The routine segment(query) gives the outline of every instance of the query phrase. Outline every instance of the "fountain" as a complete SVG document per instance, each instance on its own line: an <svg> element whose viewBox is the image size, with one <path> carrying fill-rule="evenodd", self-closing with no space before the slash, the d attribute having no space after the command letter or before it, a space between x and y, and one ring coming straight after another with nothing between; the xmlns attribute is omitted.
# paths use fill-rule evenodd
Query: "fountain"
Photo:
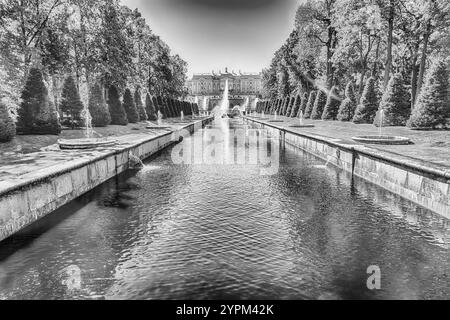
<svg viewBox="0 0 450 320"><path fill-rule="evenodd" d="M379 112L379 132L378 136L359 136L351 138L355 141L366 144L392 145L406 145L415 144L409 139L411 138L396 136L391 136L383 135L383 128L385 117L385 110L381 109Z"/></svg>
<svg viewBox="0 0 450 320"><path fill-rule="evenodd" d="M159 130L157 129L164 130L171 130L172 128L172 127L167 125L163 125L163 114L162 114L159 109L157 115L157 122L156 126L153 122L147 121L147 125L148 124L146 128L149 129L154 129Z"/></svg>
<svg viewBox="0 0 450 320"><path fill-rule="evenodd" d="M299 124L290 126L290 127L295 128L312 128L316 126L312 124L305 124L304 121L304 114L302 110L301 109L299 116Z"/></svg>
<svg viewBox="0 0 450 320"><path fill-rule="evenodd" d="M103 137L93 130L92 121L92 117L89 110L88 106L89 104L88 100L85 100L83 105L84 107L81 116L84 120L85 128L84 134L84 138L74 139L58 139L57 143L60 149L65 150L91 149L99 147L105 147L114 145L118 141L107 137ZM93 135L96 134L100 137L98 138L94 138Z"/></svg>
<svg viewBox="0 0 450 320"><path fill-rule="evenodd" d="M132 169L139 170L144 168L145 166L145 165L139 157L135 155L134 155L130 150L128 155L129 157L129 168Z"/></svg>
<svg viewBox="0 0 450 320"><path fill-rule="evenodd" d="M179 120L184 121L185 116L184 115L184 111L181 111L181 118L180 116L181 119Z"/></svg>
<svg viewBox="0 0 450 320"><path fill-rule="evenodd" d="M215 107L213 111L214 116L216 119L221 118L228 118L229 100L229 85L228 80L226 80L223 98L219 106Z"/></svg>
<svg viewBox="0 0 450 320"><path fill-rule="evenodd" d="M275 111L274 118L273 120L269 120L269 122L274 123L280 123L284 121L282 120L278 120L278 113L279 112Z"/></svg>

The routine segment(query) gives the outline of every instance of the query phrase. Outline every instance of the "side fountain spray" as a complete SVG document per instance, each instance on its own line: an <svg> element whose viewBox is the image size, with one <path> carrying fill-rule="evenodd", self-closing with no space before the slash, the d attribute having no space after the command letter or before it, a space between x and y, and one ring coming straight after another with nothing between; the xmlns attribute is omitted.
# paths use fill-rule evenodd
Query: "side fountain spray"
<svg viewBox="0 0 450 320"><path fill-rule="evenodd" d="M222 102L221 100L220 105L215 108L214 107L213 113L215 118L218 119L222 118L228 115L229 103L229 87L228 80L226 80L225 85L225 87Z"/></svg>
<svg viewBox="0 0 450 320"><path fill-rule="evenodd" d="M88 89L89 85L88 85L87 81L80 84L81 97L83 97L83 109L81 113L81 117L84 121L84 138L78 139L59 139L57 143L62 150L95 149L94 148L111 146L116 144L117 140L112 140L106 137L103 137L93 130L92 121L92 117L89 110L89 106ZM95 134L101 138L93 138L94 134Z"/></svg>

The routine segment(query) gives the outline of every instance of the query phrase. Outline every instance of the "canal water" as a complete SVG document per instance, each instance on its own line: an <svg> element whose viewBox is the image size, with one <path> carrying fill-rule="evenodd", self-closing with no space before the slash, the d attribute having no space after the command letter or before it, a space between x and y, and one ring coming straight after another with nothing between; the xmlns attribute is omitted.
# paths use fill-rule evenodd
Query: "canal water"
<svg viewBox="0 0 450 320"><path fill-rule="evenodd" d="M236 153L234 164L190 163L180 164L175 155L189 155L179 145L150 159L143 170L128 172L110 181L0 244L0 299L408 299L446 299L450 297L450 225L448 221L379 188L358 180L352 181L348 175L296 149L275 143L278 137L270 139L243 124L242 120L219 120L204 131L219 132L211 141L216 144L222 143L225 155ZM276 169L271 172L260 170L268 164L250 161L250 155L255 148L276 156L271 163ZM368 290L369 271L380 270L380 278L380 290ZM183 145L193 146L195 140L210 141L203 131L194 136L186 138ZM234 131L241 136L257 136L258 142L241 144L234 137ZM246 153L245 161L237 161L239 154ZM198 156L200 151L194 149L192 156ZM219 155L218 148L209 155Z"/></svg>

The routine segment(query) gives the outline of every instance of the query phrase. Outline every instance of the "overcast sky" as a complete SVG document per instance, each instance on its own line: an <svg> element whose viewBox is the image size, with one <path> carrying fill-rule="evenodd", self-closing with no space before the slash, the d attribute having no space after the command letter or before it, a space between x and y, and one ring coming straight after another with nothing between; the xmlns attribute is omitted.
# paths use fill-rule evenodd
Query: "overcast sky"
<svg viewBox="0 0 450 320"><path fill-rule="evenodd" d="M228 67L229 71L258 72L269 65L272 55L282 44L293 28L296 8L299 0L121 0L132 9L138 8L143 14L153 31L160 36L171 48L174 53L178 53L189 65L189 74L223 70Z"/></svg>

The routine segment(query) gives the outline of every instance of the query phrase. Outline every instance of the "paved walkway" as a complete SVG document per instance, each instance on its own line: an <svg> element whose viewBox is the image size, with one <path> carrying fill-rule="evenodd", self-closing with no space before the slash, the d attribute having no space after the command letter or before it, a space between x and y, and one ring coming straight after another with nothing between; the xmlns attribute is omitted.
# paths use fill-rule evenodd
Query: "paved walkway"
<svg viewBox="0 0 450 320"><path fill-rule="evenodd" d="M428 163L433 166L450 169L450 130L442 131L417 131L402 127L388 127L382 129L383 135L398 136L402 136L410 138L415 143L412 145L396 146L382 145L368 145L370 148L413 159L421 163ZM315 128L289 128L292 131L324 136L329 138L342 139L342 141L351 144L359 144L352 140L352 137L368 135L379 135L379 129L372 125L367 124L357 125L353 123L334 121L323 121L305 120L304 124L314 124ZM277 120L283 120L283 122L273 124L280 127L289 127L290 125L299 124L299 120L294 118L278 117ZM268 115L265 119L259 119L257 120L268 121Z"/></svg>
<svg viewBox="0 0 450 320"><path fill-rule="evenodd" d="M113 126L99 129L106 136L114 137L118 141L116 145L109 147L87 150L60 150L58 145L54 144L58 138L66 139L69 137L83 137L83 131L65 131L60 137L42 136L23 136L8 144L0 144L0 192L20 183L41 176L46 176L66 167L71 165L75 166L94 158L111 152L117 149L121 149L147 140L150 138L167 134L168 130L160 130L146 129L146 124L142 123L123 127ZM26 153L23 152L24 148L30 148L31 141L36 140L45 146L34 152ZM192 120L187 120L183 123L178 123L168 120L167 123L171 125L174 129L178 129L194 121Z"/></svg>

